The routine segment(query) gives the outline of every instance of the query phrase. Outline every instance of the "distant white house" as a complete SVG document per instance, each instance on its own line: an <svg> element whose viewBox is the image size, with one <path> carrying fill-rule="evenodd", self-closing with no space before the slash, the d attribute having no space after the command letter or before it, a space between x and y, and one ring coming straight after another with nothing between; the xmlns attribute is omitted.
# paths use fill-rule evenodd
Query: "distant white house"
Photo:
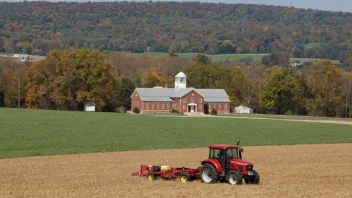
<svg viewBox="0 0 352 198"><path fill-rule="evenodd" d="M249 108L250 107L242 106L243 105L239 106L235 107L235 108L234 112L237 113L253 113L253 109Z"/></svg>
<svg viewBox="0 0 352 198"><path fill-rule="evenodd" d="M19 60L20 58L20 61L24 62L29 60L29 55L25 54L14 54L14 57L18 58Z"/></svg>
<svg viewBox="0 0 352 198"><path fill-rule="evenodd" d="M84 111L87 111L94 112L95 110L96 105L94 103L88 102L89 103L85 103L84 106Z"/></svg>
<svg viewBox="0 0 352 198"><path fill-rule="evenodd" d="M293 67L297 67L302 65L304 64L300 63L294 62L296 63L292 63L291 66Z"/></svg>

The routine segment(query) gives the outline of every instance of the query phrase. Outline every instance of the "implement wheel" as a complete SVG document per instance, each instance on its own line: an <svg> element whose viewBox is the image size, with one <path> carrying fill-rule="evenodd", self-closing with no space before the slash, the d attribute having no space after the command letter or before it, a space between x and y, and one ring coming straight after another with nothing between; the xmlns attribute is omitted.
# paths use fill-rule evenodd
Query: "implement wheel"
<svg viewBox="0 0 352 198"><path fill-rule="evenodd" d="M219 179L218 173L214 166L210 164L207 163L203 165L200 172L201 181L207 183L217 183Z"/></svg>
<svg viewBox="0 0 352 198"><path fill-rule="evenodd" d="M183 184L184 183L191 181L191 179L190 174L186 172L182 172L180 175L180 180Z"/></svg>
<svg viewBox="0 0 352 198"><path fill-rule="evenodd" d="M154 174L149 173L148 175L147 173L147 179L151 181L156 180L156 178Z"/></svg>
<svg viewBox="0 0 352 198"><path fill-rule="evenodd" d="M227 173L226 178L227 182L232 185L241 185L242 183L242 176L239 172L234 170L231 170Z"/></svg>

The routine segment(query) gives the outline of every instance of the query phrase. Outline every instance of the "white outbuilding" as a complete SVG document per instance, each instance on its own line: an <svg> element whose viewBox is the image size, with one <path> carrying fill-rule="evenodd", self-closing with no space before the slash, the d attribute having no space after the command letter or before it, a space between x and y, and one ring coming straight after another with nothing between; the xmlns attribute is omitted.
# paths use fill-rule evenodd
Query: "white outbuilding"
<svg viewBox="0 0 352 198"><path fill-rule="evenodd" d="M84 111L87 111L94 112L95 110L96 105L94 103L88 102L89 103L85 103L84 106Z"/></svg>
<svg viewBox="0 0 352 198"><path fill-rule="evenodd" d="M253 109L249 108L250 107L242 106L243 105L235 107L235 111L233 112L238 113L249 113L247 114L252 113L253 113Z"/></svg>

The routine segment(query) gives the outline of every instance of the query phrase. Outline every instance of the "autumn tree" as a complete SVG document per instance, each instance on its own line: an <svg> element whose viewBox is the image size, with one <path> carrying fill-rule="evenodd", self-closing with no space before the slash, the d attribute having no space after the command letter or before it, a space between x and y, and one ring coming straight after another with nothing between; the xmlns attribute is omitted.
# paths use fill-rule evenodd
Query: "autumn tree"
<svg viewBox="0 0 352 198"><path fill-rule="evenodd" d="M202 54L198 54L194 57L193 57L192 61L197 65L208 65L212 63L211 58L208 57Z"/></svg>
<svg viewBox="0 0 352 198"><path fill-rule="evenodd" d="M273 111L277 113L282 114L290 110L292 111L293 106L293 100L294 92L296 85L290 69L285 68L277 66L275 66L265 70L263 76L262 83L260 87L260 95L259 93L260 104L268 111Z"/></svg>
<svg viewBox="0 0 352 198"><path fill-rule="evenodd" d="M259 112L260 112L259 95L259 89L261 82L263 73L265 69L265 66L259 65L254 63L243 67L243 71L244 79L241 86L240 85L241 90L242 88L243 98L245 102L244 104L254 109Z"/></svg>
<svg viewBox="0 0 352 198"><path fill-rule="evenodd" d="M162 76L161 71L161 67L159 66L150 66L145 72L145 74L143 78L143 85L146 87L162 86L168 85L172 83L173 79L170 78L166 76Z"/></svg>
<svg viewBox="0 0 352 198"><path fill-rule="evenodd" d="M340 107L342 96L341 88L342 82L342 70L329 60L322 60L316 62L310 66L309 71L308 84L312 90L312 98L307 106L312 110L310 110L312 115L321 116L336 116L339 107Z"/></svg>
<svg viewBox="0 0 352 198"><path fill-rule="evenodd" d="M265 56L262 59L262 64L270 66L285 66L289 65L289 58L287 54L283 53L273 53L273 54Z"/></svg>
<svg viewBox="0 0 352 198"><path fill-rule="evenodd" d="M8 58L0 58L0 106L11 107L21 107L24 102L25 90L26 80L25 82L26 70L26 63L19 63L16 59Z"/></svg>
<svg viewBox="0 0 352 198"><path fill-rule="evenodd" d="M128 78L118 78L114 81L113 85L114 93L113 97L105 107L104 111L112 111L116 112L121 111L126 111L131 109L131 98L130 98L132 94L135 89L135 86L133 82Z"/></svg>
<svg viewBox="0 0 352 198"><path fill-rule="evenodd" d="M308 72L298 72L294 74L294 78L296 83L296 87L294 97L294 110L296 114L301 115L307 115L309 111L309 102L312 98L312 90L307 81L309 76Z"/></svg>
<svg viewBox="0 0 352 198"><path fill-rule="evenodd" d="M92 102L96 104L98 110L102 110L105 105L112 99L113 93L113 89L112 84L114 79L112 75L112 70L111 66L108 62L106 56L95 50L91 50L87 48L82 48L78 50L72 50L62 51L56 50L50 51L47 57L44 61L38 62L34 64L29 68L27 82L27 87L26 104L28 108L68 109L74 110L81 109L85 102Z"/></svg>
<svg viewBox="0 0 352 198"><path fill-rule="evenodd" d="M342 80L343 80L342 88L343 94L342 99L342 103L344 107L345 111L344 113L346 118L348 117L352 117L352 80L352 73L344 73L343 76Z"/></svg>

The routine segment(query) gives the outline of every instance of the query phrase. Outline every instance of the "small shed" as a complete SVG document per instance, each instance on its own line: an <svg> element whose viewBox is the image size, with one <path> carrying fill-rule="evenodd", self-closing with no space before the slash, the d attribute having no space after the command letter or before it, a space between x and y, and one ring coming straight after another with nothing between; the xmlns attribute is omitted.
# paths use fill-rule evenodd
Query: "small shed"
<svg viewBox="0 0 352 198"><path fill-rule="evenodd" d="M95 110L96 105L94 103L88 102L84 104L84 111L87 111L94 112Z"/></svg>
<svg viewBox="0 0 352 198"><path fill-rule="evenodd" d="M237 113L249 113L247 114L252 113L253 113L253 109L249 108L250 107L242 106L243 105L239 106L235 107L235 108L234 112Z"/></svg>
<svg viewBox="0 0 352 198"><path fill-rule="evenodd" d="M20 58L20 61L24 62L29 60L29 55L25 54L14 54L14 57L18 58L19 60Z"/></svg>

